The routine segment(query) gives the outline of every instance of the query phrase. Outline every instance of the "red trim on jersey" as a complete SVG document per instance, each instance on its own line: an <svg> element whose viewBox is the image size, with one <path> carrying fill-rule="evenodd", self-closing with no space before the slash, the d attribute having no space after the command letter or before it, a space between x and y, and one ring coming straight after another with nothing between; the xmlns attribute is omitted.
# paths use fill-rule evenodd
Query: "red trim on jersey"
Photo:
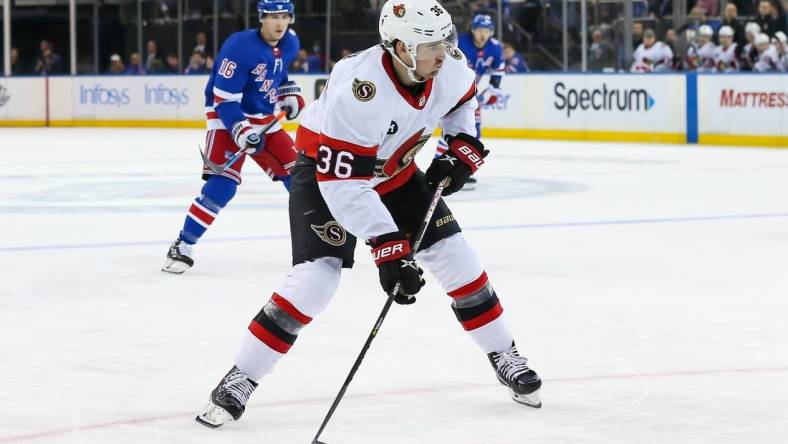
<svg viewBox="0 0 788 444"><path fill-rule="evenodd" d="M206 224L210 225L214 221L215 217L211 215L204 211L194 204L192 204L189 210L190 215L194 216Z"/></svg>
<svg viewBox="0 0 788 444"><path fill-rule="evenodd" d="M471 86L464 96L457 103L446 115L450 114L456 110L476 95L477 90L476 89L476 83L472 82ZM479 109L477 106L477 113Z"/></svg>
<svg viewBox="0 0 788 444"><path fill-rule="evenodd" d="M283 341L277 337L260 324L253 320L250 324L249 327L250 332L258 339L272 349L283 354L287 353L291 347L291 345Z"/></svg>
<svg viewBox="0 0 788 444"><path fill-rule="evenodd" d="M483 288L488 282L488 278L487 273L483 271L479 277L473 281L459 288L452 291L448 292L448 295L453 298L461 298L469 296L477 292Z"/></svg>
<svg viewBox="0 0 788 444"><path fill-rule="evenodd" d="M215 111L210 111L206 113L207 120L208 119L219 119L218 113Z"/></svg>
<svg viewBox="0 0 788 444"><path fill-rule="evenodd" d="M462 321L461 323L465 331L470 331L476 329L485 325L491 322L499 317L502 313L503 309L499 302L492 308L486 312L475 318L466 321Z"/></svg>
<svg viewBox="0 0 788 444"><path fill-rule="evenodd" d="M391 55L387 50L383 51L382 62L384 68L390 79L402 98L414 108L421 111L425 106L430 96L433 84L433 79L431 78L426 81L424 91L415 97L412 93L402 86L395 73L393 65L393 60Z"/></svg>
<svg viewBox="0 0 788 444"><path fill-rule="evenodd" d="M216 105L225 101L227 99L224 99L220 97L215 95L214 98L214 105Z"/></svg>
<svg viewBox="0 0 788 444"><path fill-rule="evenodd" d="M289 315L301 323L305 325L311 322L312 318L306 315L301 312L296 308L288 301L277 293L273 293L271 300L280 308L285 311Z"/></svg>
<svg viewBox="0 0 788 444"><path fill-rule="evenodd" d="M363 156L376 156L379 145L375 145L370 147L365 146L339 139L332 138L324 134L319 134L319 145L324 145L329 147L336 151L346 151Z"/></svg>
<svg viewBox="0 0 788 444"><path fill-rule="evenodd" d="M408 166L393 177L379 184L374 187L375 191L381 196L397 189L406 183L414 175L417 170L415 163L411 162Z"/></svg>
<svg viewBox="0 0 788 444"><path fill-rule="evenodd" d="M297 151L303 153L308 157L316 159L317 155L317 151L320 145L320 134L313 131L300 124L297 129L295 143L295 147Z"/></svg>

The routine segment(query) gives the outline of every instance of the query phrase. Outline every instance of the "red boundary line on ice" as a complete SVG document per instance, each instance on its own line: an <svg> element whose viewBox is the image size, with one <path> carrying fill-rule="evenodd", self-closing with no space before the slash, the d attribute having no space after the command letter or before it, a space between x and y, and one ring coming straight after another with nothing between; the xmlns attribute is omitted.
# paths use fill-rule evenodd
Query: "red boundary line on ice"
<svg viewBox="0 0 788 444"><path fill-rule="evenodd" d="M571 377L544 379L547 383L578 382L614 379L628 379L657 378L683 376L700 376L731 373L750 373L783 372L788 371L788 367L765 368L723 369L672 371L666 372L619 374L582 377ZM60 429L0 438L0 443L9 443L25 441L71 433L121 426L139 424L184 417L196 416L196 411L180 412L161 415L98 423L81 426L76 428ZM457 387L443 387L400 390L352 395L347 398L367 398L443 391ZM269 403L250 404L250 406L260 407L271 406L284 406L288 405L331 401L331 397L322 397ZM476 388L491 387L495 384L463 384L463 388Z"/></svg>

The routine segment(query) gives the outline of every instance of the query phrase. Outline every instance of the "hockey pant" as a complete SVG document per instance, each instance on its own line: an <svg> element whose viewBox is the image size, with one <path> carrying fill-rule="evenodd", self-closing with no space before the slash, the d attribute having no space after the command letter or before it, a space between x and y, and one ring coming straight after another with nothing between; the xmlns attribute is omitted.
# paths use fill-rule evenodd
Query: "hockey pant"
<svg viewBox="0 0 788 444"><path fill-rule="evenodd" d="M324 257L313 261L299 263L293 267L283 283L249 325L235 360L236 366L256 382L272 370L274 366L292 347L301 329L325 309L333 297L339 285L342 263L339 258ZM513 339L503 316L503 309L474 250L470 247L461 233L457 233L418 253L417 260L435 276L452 301L452 308L460 324L485 353L504 350L511 346Z"/></svg>
<svg viewBox="0 0 788 444"><path fill-rule="evenodd" d="M243 156L221 175L214 174L207 166L203 166L203 177L206 181L199 196L192 203L187 213L179 238L188 244L195 244L214 221L221 209L225 207L235 195L237 186L241 184L241 171L246 156ZM290 188L290 172L295 162L296 155L293 140L283 129L265 135L266 145L264 150L257 154L250 156L273 181L282 181L288 192ZM209 130L206 137L206 153L213 163L222 164L238 150L227 130Z"/></svg>

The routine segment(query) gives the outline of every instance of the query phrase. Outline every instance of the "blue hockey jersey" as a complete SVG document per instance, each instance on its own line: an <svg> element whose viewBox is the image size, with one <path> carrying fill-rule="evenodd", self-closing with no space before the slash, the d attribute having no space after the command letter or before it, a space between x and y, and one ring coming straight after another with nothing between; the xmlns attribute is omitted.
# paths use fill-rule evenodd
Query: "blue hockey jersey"
<svg viewBox="0 0 788 444"><path fill-rule="evenodd" d="M477 83L482 75L489 74L492 76L503 76L505 73L505 62L501 43L496 38L490 38L481 50L476 47L471 33L463 33L458 40L458 46L467 58L469 66L474 69L477 75Z"/></svg>
<svg viewBox="0 0 788 444"><path fill-rule="evenodd" d="M288 80L288 67L296 57L300 47L299 39L293 30L289 29L274 48L262 39L259 29L249 29L232 34L224 43L217 57L205 90L205 109L208 129L231 129L237 123L245 119L254 127L266 124L271 121L277 98L277 87ZM278 131L282 127L278 124L273 126L268 132Z"/></svg>

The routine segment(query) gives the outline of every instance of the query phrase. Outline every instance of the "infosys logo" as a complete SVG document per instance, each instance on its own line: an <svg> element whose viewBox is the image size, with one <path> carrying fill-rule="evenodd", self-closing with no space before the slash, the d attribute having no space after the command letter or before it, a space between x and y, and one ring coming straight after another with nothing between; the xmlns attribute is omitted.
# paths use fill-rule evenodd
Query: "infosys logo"
<svg viewBox="0 0 788 444"><path fill-rule="evenodd" d="M557 110L566 110L566 114L569 118L572 112L578 109L600 111L620 111L627 112L648 111L655 106L655 99L644 89L632 89L610 88L604 82L601 88L590 89L584 88L580 89L569 88L562 82L557 82L554 88L555 100L554 105Z"/></svg>

